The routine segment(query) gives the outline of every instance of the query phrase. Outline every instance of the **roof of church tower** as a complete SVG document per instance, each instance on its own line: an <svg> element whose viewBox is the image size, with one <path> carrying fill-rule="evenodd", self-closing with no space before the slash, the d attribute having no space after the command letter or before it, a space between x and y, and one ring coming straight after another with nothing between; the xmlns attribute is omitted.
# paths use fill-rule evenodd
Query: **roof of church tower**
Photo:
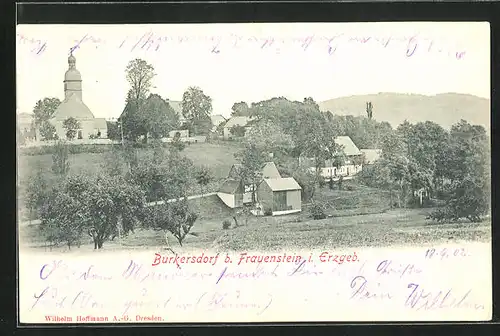
<svg viewBox="0 0 500 336"><path fill-rule="evenodd" d="M72 117L76 119L93 119L94 116L90 109L79 99L78 95L73 93L68 96L59 106L56 110L54 114L53 118L57 120L64 120L68 118Z"/></svg>
<svg viewBox="0 0 500 336"><path fill-rule="evenodd" d="M65 81L82 81L80 72L76 69L76 59L71 53L68 59L68 63L69 67L65 74Z"/></svg>

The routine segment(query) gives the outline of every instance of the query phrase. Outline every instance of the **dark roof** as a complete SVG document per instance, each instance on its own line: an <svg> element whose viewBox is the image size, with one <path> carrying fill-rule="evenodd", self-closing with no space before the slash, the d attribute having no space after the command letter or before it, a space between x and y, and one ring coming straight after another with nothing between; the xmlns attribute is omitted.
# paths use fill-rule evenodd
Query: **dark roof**
<svg viewBox="0 0 500 336"><path fill-rule="evenodd" d="M218 192L226 193L231 194L235 194L240 186L241 185L241 181L231 179L227 179L219 189Z"/></svg>

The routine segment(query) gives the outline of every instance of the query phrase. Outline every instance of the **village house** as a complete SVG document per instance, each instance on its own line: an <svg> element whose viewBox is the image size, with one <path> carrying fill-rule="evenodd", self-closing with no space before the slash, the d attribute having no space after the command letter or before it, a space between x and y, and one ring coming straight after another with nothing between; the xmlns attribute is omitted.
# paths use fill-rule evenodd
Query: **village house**
<svg viewBox="0 0 500 336"><path fill-rule="evenodd" d="M56 129L56 133L59 139L67 139L66 130L62 124L69 118L73 118L78 121L80 128L76 130L76 139L86 140L94 138L107 139L107 124L105 118L96 118L89 108L84 103L82 97L82 78L80 73L76 68L76 58L71 54L68 59L68 63L69 67L65 74L64 81L64 90L65 98L58 107L49 121ZM36 139L41 139L38 133Z"/></svg>
<svg viewBox="0 0 500 336"><path fill-rule="evenodd" d="M234 136L231 132L232 127L236 126L240 126L245 127L245 130L249 128L248 124L252 119L251 117L243 116L234 116L236 117L231 117L226 123L224 126L223 133L223 138L226 140L233 138Z"/></svg>
<svg viewBox="0 0 500 336"><path fill-rule="evenodd" d="M211 116L211 120L213 125L212 132L216 132L217 128L220 124L224 123L228 120L227 119L223 117L223 116L219 114L220 115L213 115Z"/></svg>
<svg viewBox="0 0 500 336"><path fill-rule="evenodd" d="M173 138L177 136L179 136L181 138L189 138L189 130L174 130L170 131L168 136L169 138Z"/></svg>
<svg viewBox="0 0 500 336"><path fill-rule="evenodd" d="M25 113L20 113L18 114L17 115L17 128L19 133L18 134L22 139L18 139L24 142L32 142L36 140L36 131L34 127L33 120L33 114Z"/></svg>
<svg viewBox="0 0 500 336"><path fill-rule="evenodd" d="M170 106L178 116L180 125L181 125L185 124L186 120L183 115L182 110L182 102L180 101L176 101L166 98L165 100Z"/></svg>
<svg viewBox="0 0 500 336"><path fill-rule="evenodd" d="M255 189L256 206L261 208L260 215L265 210L264 206L277 214L282 214L301 211L301 205L300 201L301 195L301 190L296 181L292 178L282 178L274 162L266 162L262 167L259 175L260 180L257 184L249 183L244 183L239 174L242 164L237 164L233 165L229 172L228 177L219 189L217 194L224 203L231 208L238 208L251 203ZM274 206L271 201L273 193L277 192L278 197L283 198L276 198L280 201L279 205ZM289 200L279 193L279 190L291 195ZM299 202L295 201L294 195L299 192ZM261 204L261 197L265 204ZM267 186L262 185L264 182Z"/></svg>
<svg viewBox="0 0 500 336"><path fill-rule="evenodd" d="M320 174L326 179L338 180L342 176L343 178L350 179L362 170L363 154L354 143L349 136L339 136L334 139L336 144L342 147L345 158L343 165L337 167L333 161L334 160L325 160L324 164L322 165ZM309 170L314 173L317 169L314 165L314 159L308 158L299 158L301 164L305 163L309 165Z"/></svg>
<svg viewBox="0 0 500 336"><path fill-rule="evenodd" d="M382 150L380 149L360 149L364 156L364 163L365 165L369 165L373 164L380 158L382 154Z"/></svg>
<svg viewBox="0 0 500 336"><path fill-rule="evenodd" d="M258 202L264 214L281 215L296 213L301 211L301 191L302 189L295 179L291 177L286 178L265 178L260 184L257 191L258 198Z"/></svg>

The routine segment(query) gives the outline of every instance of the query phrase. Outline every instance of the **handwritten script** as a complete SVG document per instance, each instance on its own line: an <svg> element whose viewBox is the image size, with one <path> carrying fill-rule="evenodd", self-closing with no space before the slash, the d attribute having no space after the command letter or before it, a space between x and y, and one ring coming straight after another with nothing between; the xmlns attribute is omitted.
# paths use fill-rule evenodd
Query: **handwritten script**
<svg viewBox="0 0 500 336"><path fill-rule="evenodd" d="M166 35L150 30L135 36L122 36L111 39L106 39L96 34L87 33L72 40L68 46L69 53L79 49L98 49L109 48L129 52L140 51L156 53L196 46L201 47L201 51L217 54L233 51L248 52L252 50L259 50L279 54L285 54L291 52L314 50L332 56L345 49L352 47L365 47L366 52L371 48L396 51L405 57L412 57L419 54L427 54L444 55L456 60L462 60L466 55L466 50L437 40L433 38L419 35L403 36L395 34L377 35L370 34L360 35L355 35L342 32L326 36L320 36L312 34L304 34L300 36L266 36L230 34L224 35ZM50 41L27 36L18 32L18 45L27 45L30 53L41 55L51 48Z"/></svg>
<svg viewBox="0 0 500 336"><path fill-rule="evenodd" d="M463 248L447 248L452 258L431 260L429 249L423 249L411 255L383 253L371 253L369 257L360 251L356 255L356 260L352 261L353 254L339 252L339 256L351 256L350 261L345 257L342 263L326 256L334 253L321 252L304 255L290 253L270 256L261 254L262 258L251 261L258 253L243 252L232 255L202 251L194 256L187 255L175 256L179 259L196 261L179 264L158 253L140 254L126 257L110 252L106 255L72 258L34 256L27 259L20 268L20 309L22 322L74 323L109 322L241 322L292 321L407 320L443 319L438 317L447 316L451 319L465 320L481 318L490 313L491 291L481 281L488 270L478 268L477 260L483 256ZM463 274L470 265L476 265L477 272ZM160 259L171 261L163 263Z"/></svg>

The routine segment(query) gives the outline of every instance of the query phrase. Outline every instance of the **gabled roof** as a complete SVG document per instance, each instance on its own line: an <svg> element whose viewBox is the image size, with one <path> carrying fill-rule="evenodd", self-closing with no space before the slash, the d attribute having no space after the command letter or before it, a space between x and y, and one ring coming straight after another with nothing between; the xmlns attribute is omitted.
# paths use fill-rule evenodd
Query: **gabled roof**
<svg viewBox="0 0 500 336"><path fill-rule="evenodd" d="M264 183L265 183L270 187L272 191L281 191L296 190L300 190L302 189L295 179L292 177L288 177L286 178L278 178L264 179Z"/></svg>
<svg viewBox="0 0 500 336"><path fill-rule="evenodd" d="M236 117L231 117L226 123L224 127L226 128L230 128L236 125L242 126L246 126L251 119L250 117L244 116L234 116Z"/></svg>
<svg viewBox="0 0 500 336"><path fill-rule="evenodd" d="M346 155L349 156L361 155L362 153L357 147L354 143L349 136L339 136L335 138L335 141L338 145L343 146L343 150Z"/></svg>
<svg viewBox="0 0 500 336"><path fill-rule="evenodd" d="M270 161L272 162L266 162L263 167L262 170L262 177L265 178L280 178L281 176L274 162Z"/></svg>
<svg viewBox="0 0 500 336"><path fill-rule="evenodd" d="M222 185L219 189L218 192L231 194L235 194L238 189L241 185L241 181L232 179L227 179Z"/></svg>
<svg viewBox="0 0 500 336"><path fill-rule="evenodd" d="M274 162L271 161L269 162L264 163L261 169L263 179L264 178L280 178L281 176ZM239 163L235 163L231 168L229 172L228 177L233 179L237 179L239 178L238 174L238 170L244 167L243 166L243 165Z"/></svg>

